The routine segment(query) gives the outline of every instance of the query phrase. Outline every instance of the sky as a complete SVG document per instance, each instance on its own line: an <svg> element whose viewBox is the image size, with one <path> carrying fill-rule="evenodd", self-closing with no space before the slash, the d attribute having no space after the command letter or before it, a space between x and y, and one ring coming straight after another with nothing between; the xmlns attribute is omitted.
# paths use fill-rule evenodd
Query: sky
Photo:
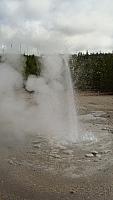
<svg viewBox="0 0 113 200"><path fill-rule="evenodd" d="M71 53L75 53L78 51L103 51L105 52L113 50L113 0L0 0L0 48L17 48L20 52L22 48L27 50L31 48L36 50L42 53L45 52L62 52L66 51Z"/></svg>

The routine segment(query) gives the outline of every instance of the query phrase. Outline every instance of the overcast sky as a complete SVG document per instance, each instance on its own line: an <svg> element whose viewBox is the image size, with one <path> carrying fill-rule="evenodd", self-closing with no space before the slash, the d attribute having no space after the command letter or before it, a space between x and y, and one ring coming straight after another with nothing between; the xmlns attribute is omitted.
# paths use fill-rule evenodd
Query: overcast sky
<svg viewBox="0 0 113 200"><path fill-rule="evenodd" d="M47 52L56 50L58 51L65 50L69 52L84 51L88 50L93 51L98 51L100 50L105 51L109 51L113 50L113 0L0 0L0 45L3 44L10 45L11 43L14 45L22 44L22 46L32 46L37 48L41 51L47 51Z"/></svg>

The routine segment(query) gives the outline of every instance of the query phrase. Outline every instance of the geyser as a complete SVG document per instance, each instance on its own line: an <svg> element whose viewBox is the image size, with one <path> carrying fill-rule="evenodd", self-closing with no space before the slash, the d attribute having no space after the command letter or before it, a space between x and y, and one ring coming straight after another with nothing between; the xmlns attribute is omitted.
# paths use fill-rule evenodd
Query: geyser
<svg viewBox="0 0 113 200"><path fill-rule="evenodd" d="M37 134L46 136L50 139L55 138L57 141L65 143L66 142L77 142L78 138L77 123L77 117L76 113L72 83L70 71L68 64L68 60L67 56L61 55L54 55L50 56L42 56L42 69L40 77L35 76L31 74L26 81L25 86L28 91L34 91L31 98L29 104L29 98L26 99L26 91L23 92L22 79L22 75L18 67L15 68L13 64L13 58L9 65L7 59L7 66L5 66L5 73L2 73L2 77L1 82L3 79L2 89L0 86L0 97L2 91L6 91L2 96L2 105L0 102L0 108L1 118L0 123L4 124L3 130L8 130L8 126L10 123L10 132L16 133L17 135L21 133L20 135L29 133L37 135ZM0 72L4 71L3 70L3 64L0 64ZM11 89L6 90L7 85ZM6 79L10 74L10 79ZM3 105L5 109L5 112L3 112ZM8 84L4 84L5 80ZM17 88L20 92L18 94ZM8 100L10 95L10 101ZM19 94L22 93L22 95Z"/></svg>

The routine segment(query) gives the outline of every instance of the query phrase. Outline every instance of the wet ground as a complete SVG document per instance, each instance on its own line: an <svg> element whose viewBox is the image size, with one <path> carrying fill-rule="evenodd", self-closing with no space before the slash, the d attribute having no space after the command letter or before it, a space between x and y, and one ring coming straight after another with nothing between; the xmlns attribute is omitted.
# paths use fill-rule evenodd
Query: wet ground
<svg viewBox="0 0 113 200"><path fill-rule="evenodd" d="M57 143L39 135L34 135L30 134L24 137L24 139L18 138L13 135L9 137L7 133L2 136L0 142L0 196L1 200L17 200L34 200L52 200L61 199L65 200L67 199L88 200L86 199L95 200L113 200L113 136L113 96L82 96L82 95L78 97L78 110L80 125L80 142L71 144L64 144Z"/></svg>

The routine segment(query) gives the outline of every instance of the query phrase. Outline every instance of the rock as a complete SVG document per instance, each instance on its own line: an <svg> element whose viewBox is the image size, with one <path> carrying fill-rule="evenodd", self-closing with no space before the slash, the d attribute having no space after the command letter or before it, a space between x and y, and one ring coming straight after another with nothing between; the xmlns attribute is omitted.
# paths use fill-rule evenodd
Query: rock
<svg viewBox="0 0 113 200"><path fill-rule="evenodd" d="M85 155L85 157L91 158L92 157L96 157L101 158L101 156L97 151L93 151L90 153Z"/></svg>
<svg viewBox="0 0 113 200"><path fill-rule="evenodd" d="M70 189L70 194L74 194L75 193L73 189L71 191Z"/></svg>
<svg viewBox="0 0 113 200"><path fill-rule="evenodd" d="M99 152L95 151L90 152L95 156L98 154L98 153Z"/></svg>
<svg viewBox="0 0 113 200"><path fill-rule="evenodd" d="M34 144L33 146L34 148L38 148L39 149L40 148L40 144Z"/></svg>
<svg viewBox="0 0 113 200"><path fill-rule="evenodd" d="M54 154L50 154L50 156L54 158L59 158L57 159L61 158L60 155Z"/></svg>
<svg viewBox="0 0 113 200"><path fill-rule="evenodd" d="M71 150L66 150L64 151L63 152L63 153L69 155L73 154L73 151Z"/></svg>
<svg viewBox="0 0 113 200"><path fill-rule="evenodd" d="M8 162L11 166L12 165L15 163L13 161L9 159Z"/></svg>
<svg viewBox="0 0 113 200"><path fill-rule="evenodd" d="M64 146L60 145L58 146L60 150L64 150L68 149Z"/></svg>
<svg viewBox="0 0 113 200"><path fill-rule="evenodd" d="M23 164L21 162L17 162L16 160L15 164L20 166L21 165Z"/></svg>
<svg viewBox="0 0 113 200"><path fill-rule="evenodd" d="M86 153L85 157L90 158L94 157L95 156L91 153L87 154Z"/></svg>

